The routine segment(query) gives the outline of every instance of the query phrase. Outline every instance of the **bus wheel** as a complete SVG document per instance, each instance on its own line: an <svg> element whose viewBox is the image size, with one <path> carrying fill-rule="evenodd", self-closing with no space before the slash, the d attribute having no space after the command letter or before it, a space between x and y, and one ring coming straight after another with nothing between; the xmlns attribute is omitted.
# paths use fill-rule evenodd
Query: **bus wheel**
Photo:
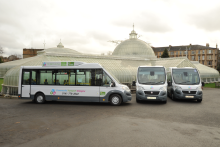
<svg viewBox="0 0 220 147"><path fill-rule="evenodd" d="M38 93L35 98L35 102L39 104L41 104L45 102L45 98L43 94L42 93Z"/></svg>
<svg viewBox="0 0 220 147"><path fill-rule="evenodd" d="M117 106L121 104L122 100L121 96L117 95L119 94L114 94L110 97L110 101L111 105Z"/></svg>
<svg viewBox="0 0 220 147"><path fill-rule="evenodd" d="M140 103L140 99L139 101L136 97L136 102L139 103Z"/></svg>
<svg viewBox="0 0 220 147"><path fill-rule="evenodd" d="M171 93L171 98L174 102L175 101L175 97L173 93Z"/></svg>
<svg viewBox="0 0 220 147"><path fill-rule="evenodd" d="M197 102L200 103L201 103L202 99L197 99Z"/></svg>

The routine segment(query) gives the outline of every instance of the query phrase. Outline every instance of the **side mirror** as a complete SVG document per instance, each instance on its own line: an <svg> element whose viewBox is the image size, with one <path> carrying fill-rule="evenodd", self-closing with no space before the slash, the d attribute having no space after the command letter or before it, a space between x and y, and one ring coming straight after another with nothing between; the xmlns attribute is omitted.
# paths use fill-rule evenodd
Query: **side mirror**
<svg viewBox="0 0 220 147"><path fill-rule="evenodd" d="M111 82L110 87L115 87L115 82Z"/></svg>
<svg viewBox="0 0 220 147"><path fill-rule="evenodd" d="M204 81L203 83L202 81L202 87L206 86L205 85Z"/></svg>
<svg viewBox="0 0 220 147"><path fill-rule="evenodd" d="M136 86L136 82L134 81L132 81L132 86Z"/></svg>
<svg viewBox="0 0 220 147"><path fill-rule="evenodd" d="M168 86L172 86L172 82L170 80L168 83Z"/></svg>

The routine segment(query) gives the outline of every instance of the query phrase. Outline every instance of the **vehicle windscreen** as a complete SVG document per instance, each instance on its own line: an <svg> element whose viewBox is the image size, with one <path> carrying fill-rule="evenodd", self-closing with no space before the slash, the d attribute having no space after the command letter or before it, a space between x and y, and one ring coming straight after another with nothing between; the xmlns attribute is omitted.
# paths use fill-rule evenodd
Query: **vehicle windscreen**
<svg viewBox="0 0 220 147"><path fill-rule="evenodd" d="M200 78L197 70L195 69L173 69L172 71L172 75L175 83L177 84L186 85L198 85L200 82Z"/></svg>
<svg viewBox="0 0 220 147"><path fill-rule="evenodd" d="M165 69L162 67L139 67L138 72L138 81L140 84L153 85L160 85L165 83L166 78Z"/></svg>

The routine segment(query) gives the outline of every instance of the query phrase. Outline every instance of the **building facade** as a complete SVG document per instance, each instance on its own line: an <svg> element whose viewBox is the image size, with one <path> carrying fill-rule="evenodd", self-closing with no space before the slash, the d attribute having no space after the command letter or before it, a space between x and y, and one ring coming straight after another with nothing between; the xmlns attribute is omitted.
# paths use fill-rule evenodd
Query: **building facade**
<svg viewBox="0 0 220 147"><path fill-rule="evenodd" d="M23 51L23 58L33 57L37 55L37 51L41 51L45 49L30 49L24 48Z"/></svg>
<svg viewBox="0 0 220 147"><path fill-rule="evenodd" d="M211 47L210 48L208 43L207 42L206 46L198 45L192 45L174 46L169 45L168 47L153 47L153 49L157 58L161 58L161 54L162 55L164 50L167 49L170 57L186 57L190 60L193 61L197 61L202 64L212 68L217 69L220 64L219 53L219 49L217 45L216 44L216 48Z"/></svg>
<svg viewBox="0 0 220 147"><path fill-rule="evenodd" d="M218 55L217 60L218 58L217 65L217 69L220 73L220 50L218 50Z"/></svg>

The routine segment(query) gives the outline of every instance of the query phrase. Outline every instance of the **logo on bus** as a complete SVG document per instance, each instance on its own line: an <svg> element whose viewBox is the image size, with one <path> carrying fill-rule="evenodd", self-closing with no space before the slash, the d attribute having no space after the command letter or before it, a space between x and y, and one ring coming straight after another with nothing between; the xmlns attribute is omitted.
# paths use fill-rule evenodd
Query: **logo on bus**
<svg viewBox="0 0 220 147"><path fill-rule="evenodd" d="M52 89L50 93L51 95L55 95L56 93L55 89Z"/></svg>
<svg viewBox="0 0 220 147"><path fill-rule="evenodd" d="M46 62L43 62L43 66L46 66Z"/></svg>
<svg viewBox="0 0 220 147"><path fill-rule="evenodd" d="M150 89L154 89L152 85L150 88Z"/></svg>
<svg viewBox="0 0 220 147"><path fill-rule="evenodd" d="M191 87L188 87L188 89L191 89Z"/></svg>

